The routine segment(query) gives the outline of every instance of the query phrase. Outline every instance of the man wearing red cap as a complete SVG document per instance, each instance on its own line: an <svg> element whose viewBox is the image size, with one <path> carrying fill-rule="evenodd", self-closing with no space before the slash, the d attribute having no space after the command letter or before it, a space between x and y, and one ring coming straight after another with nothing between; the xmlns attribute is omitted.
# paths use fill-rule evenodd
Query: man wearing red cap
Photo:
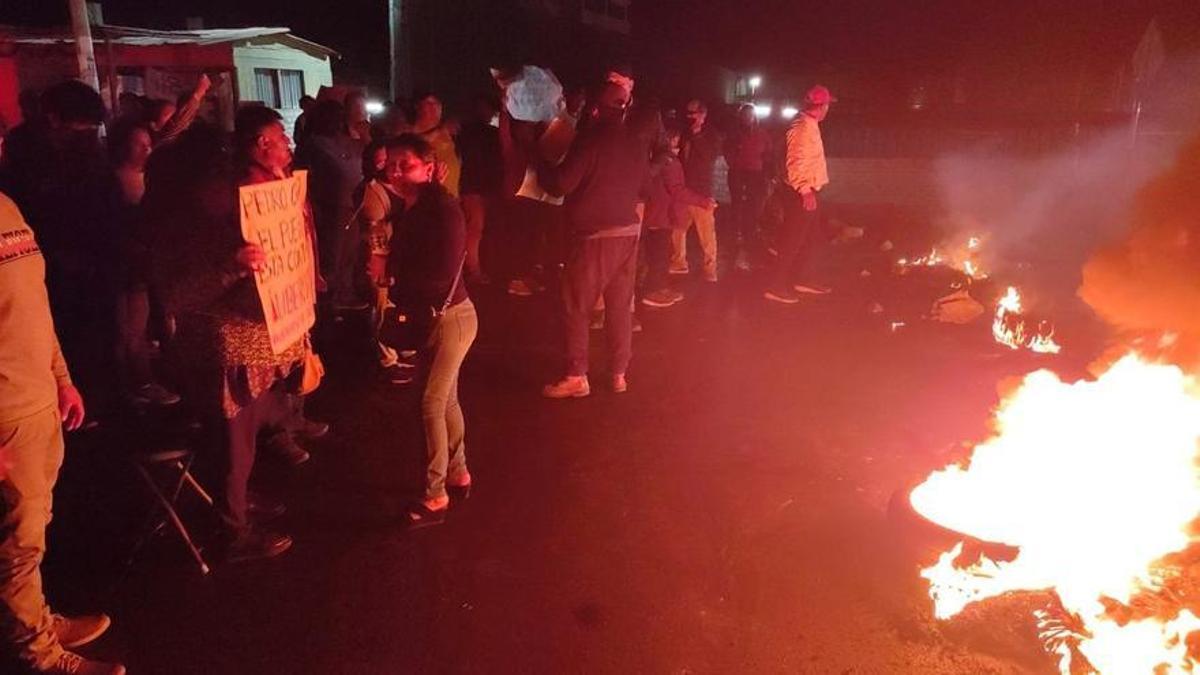
<svg viewBox="0 0 1200 675"><path fill-rule="evenodd" d="M785 304L797 304L800 300L800 293L822 295L830 292L829 288L816 283L810 277L812 256L820 241L820 215L818 194L829 182L825 155L819 125L827 117L831 104L837 101L825 86L816 85L806 93L804 110L789 127L786 136L786 181L791 193L785 195L785 217L778 244L779 258L772 284L763 295L766 299Z"/></svg>

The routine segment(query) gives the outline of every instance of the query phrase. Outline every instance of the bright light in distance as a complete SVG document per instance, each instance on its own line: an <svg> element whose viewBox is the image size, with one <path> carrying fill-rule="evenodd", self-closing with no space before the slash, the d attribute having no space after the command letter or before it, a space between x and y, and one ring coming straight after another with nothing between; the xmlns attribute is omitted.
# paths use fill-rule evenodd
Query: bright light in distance
<svg viewBox="0 0 1200 675"><path fill-rule="evenodd" d="M799 112L797 108L793 106L784 106L781 111L781 116L785 119L789 120L795 118Z"/></svg>
<svg viewBox="0 0 1200 675"><path fill-rule="evenodd" d="M764 104L754 104L753 108L756 117L760 119L769 117L772 114L773 110L772 106Z"/></svg>
<svg viewBox="0 0 1200 675"><path fill-rule="evenodd" d="M757 75L750 77L748 81L749 85L752 89L756 89L761 86L762 82L762 77Z"/></svg>
<svg viewBox="0 0 1200 675"><path fill-rule="evenodd" d="M365 105L368 114L375 115L384 112L384 104L379 101L368 101Z"/></svg>

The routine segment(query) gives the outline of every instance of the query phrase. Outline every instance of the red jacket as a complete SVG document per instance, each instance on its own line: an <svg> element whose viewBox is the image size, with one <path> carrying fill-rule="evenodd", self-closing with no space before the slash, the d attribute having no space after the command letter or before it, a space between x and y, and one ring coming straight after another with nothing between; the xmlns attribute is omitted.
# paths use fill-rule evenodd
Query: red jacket
<svg viewBox="0 0 1200 675"><path fill-rule="evenodd" d="M725 154L730 170L760 172L766 168L766 160L771 147L770 137L766 131L756 124L747 128L741 127L726 140Z"/></svg>

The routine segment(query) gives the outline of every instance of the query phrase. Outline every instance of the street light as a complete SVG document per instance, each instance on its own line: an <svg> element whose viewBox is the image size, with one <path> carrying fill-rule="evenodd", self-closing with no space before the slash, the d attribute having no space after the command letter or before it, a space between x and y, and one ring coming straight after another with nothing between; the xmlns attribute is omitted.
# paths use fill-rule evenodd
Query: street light
<svg viewBox="0 0 1200 675"><path fill-rule="evenodd" d="M749 78L748 83L751 89L751 95L753 96L762 83L762 77L758 75L754 75Z"/></svg>
<svg viewBox="0 0 1200 675"><path fill-rule="evenodd" d="M760 119L769 118L773 111L772 105L767 104L761 104L756 103L753 106L755 116Z"/></svg>

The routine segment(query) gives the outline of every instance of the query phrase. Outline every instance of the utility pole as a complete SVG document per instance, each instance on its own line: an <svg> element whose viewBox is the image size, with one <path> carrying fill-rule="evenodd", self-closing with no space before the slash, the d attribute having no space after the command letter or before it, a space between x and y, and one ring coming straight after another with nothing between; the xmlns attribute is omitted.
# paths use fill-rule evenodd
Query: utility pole
<svg viewBox="0 0 1200 675"><path fill-rule="evenodd" d="M393 101L410 93L411 84L410 79L410 45L407 28L408 15L406 11L406 0L387 0L389 9L390 65L390 96Z"/></svg>
<svg viewBox="0 0 1200 675"><path fill-rule="evenodd" d="M99 91L99 84L98 73L95 59L86 0L67 0L68 2L78 62L79 80Z"/></svg>

